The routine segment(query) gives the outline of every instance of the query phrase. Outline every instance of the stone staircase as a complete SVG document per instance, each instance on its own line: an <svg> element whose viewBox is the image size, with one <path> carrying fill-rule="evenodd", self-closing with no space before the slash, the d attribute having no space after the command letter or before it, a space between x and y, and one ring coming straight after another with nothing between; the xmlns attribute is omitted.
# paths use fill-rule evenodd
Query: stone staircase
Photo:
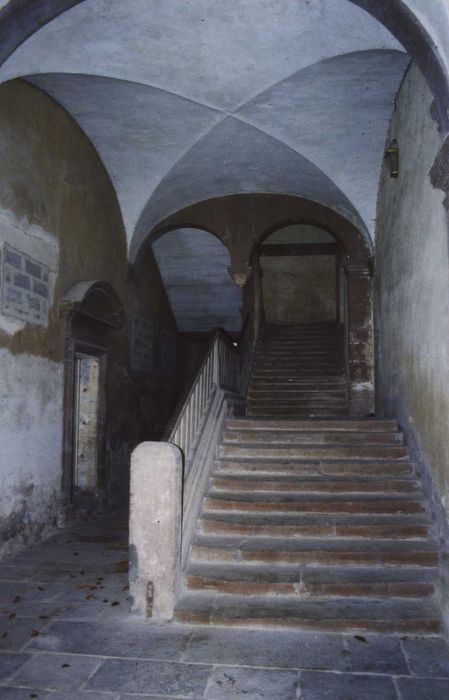
<svg viewBox="0 0 449 700"><path fill-rule="evenodd" d="M279 393L273 385L272 398L250 399L250 417L228 419L184 574L183 587L175 613L177 621L198 624L281 627L318 631L436 634L441 631L440 616L433 597L439 559L437 544L432 538L428 508L397 422L369 418L357 420L338 416L346 410L346 398L339 397L336 418L295 418L277 417ZM260 363L251 384L251 395L258 393ZM340 366L326 359L326 374L332 367L341 380ZM320 411L329 412L331 404L325 396ZM315 409L321 398L318 390L313 400ZM301 403L299 412L312 410L310 402L306 409ZM323 379L323 369L320 364L319 374L312 376Z"/></svg>
<svg viewBox="0 0 449 700"><path fill-rule="evenodd" d="M273 415L277 417L302 416L339 416L348 414L348 394L341 328L335 324L312 324L297 326L267 326L258 345L252 377L247 398L249 416L262 416Z"/></svg>

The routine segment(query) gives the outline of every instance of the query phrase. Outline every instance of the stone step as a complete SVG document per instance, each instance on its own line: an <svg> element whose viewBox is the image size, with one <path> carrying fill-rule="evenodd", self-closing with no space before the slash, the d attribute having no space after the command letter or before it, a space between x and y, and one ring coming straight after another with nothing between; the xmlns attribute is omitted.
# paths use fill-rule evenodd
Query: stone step
<svg viewBox="0 0 449 700"><path fill-rule="evenodd" d="M246 430L264 430L268 431L273 430L277 431L284 430L288 431L292 430L309 432L314 431L346 431L353 432L361 430L365 433L370 432L380 432L382 433L398 431L398 425L397 421L371 418L365 419L356 419L352 418L335 420L277 420L273 419L265 420L253 420L246 417L240 418L229 418L227 422L227 429Z"/></svg>
<svg viewBox="0 0 449 700"><path fill-rule="evenodd" d="M349 498L345 497L338 498L335 494L331 497L316 497L301 498L297 496L290 501L285 495L282 500L265 497L261 499L245 499L234 495L229 498L223 497L219 498L209 495L204 500L203 513L216 511L231 512L287 513L303 514L310 513L333 514L343 513L350 514L370 513L375 514L426 514L426 501L417 499L392 497L388 498L368 497Z"/></svg>
<svg viewBox="0 0 449 700"><path fill-rule="evenodd" d="M233 538L234 546L223 538L208 538L219 540L216 544L192 544L190 561L248 563L268 564L287 563L300 565L357 566L365 566L438 567L438 553L427 549L427 542L413 541L394 542L396 549L381 548L377 540L358 541L359 549L352 541L350 545L345 541L335 540L337 544L342 545L347 548L332 549L333 540L326 540L320 544L312 539L312 549L293 549L293 545L299 544L303 545L304 541L299 539L287 542L291 546L286 550L287 541L280 549L278 540L270 540L264 550L264 539L241 540L240 544ZM413 550L404 548L409 544L413 544ZM426 548L422 550L416 548L419 544ZM384 546L391 542L384 540Z"/></svg>
<svg viewBox="0 0 449 700"><path fill-rule="evenodd" d="M365 568L358 567L346 569L331 567L318 567L314 570L296 566L272 566L240 563L234 566L227 564L197 562L190 564L186 575L185 583L188 590L205 590L251 596L263 594L284 595L293 595L303 599L311 596L372 597L424 597L433 595L437 571L433 568L402 568L386 567L375 570L371 567Z"/></svg>
<svg viewBox="0 0 449 700"><path fill-rule="evenodd" d="M429 528L423 524L408 524L404 525L391 523L387 523L383 525L363 524L346 524L318 522L314 524L291 524L280 518L276 521L270 522L234 522L227 520L215 520L208 518L201 518L198 523L198 532L202 534L224 536L228 535L277 538L308 537L367 538L407 540L426 539L429 535Z"/></svg>
<svg viewBox="0 0 449 700"><path fill-rule="evenodd" d="M271 410L266 408L260 409L248 407L247 412L250 417L270 418L276 417L283 418L303 418L303 419L319 417L325 418L340 417L348 415L349 410L347 406L343 407L323 408L318 408L301 410L297 408L289 409L275 409Z"/></svg>
<svg viewBox="0 0 449 700"><path fill-rule="evenodd" d="M296 494L309 493L332 494L336 493L341 494L365 493L382 495L390 493L403 494L418 494L419 490L416 482L404 480L390 480L358 481L354 480L336 481L323 480L319 481L299 481L252 479L214 477L211 481L210 492L217 497L222 497L224 493L238 492L249 496L254 493L283 493Z"/></svg>
<svg viewBox="0 0 449 700"><path fill-rule="evenodd" d="M303 396L313 395L326 397L343 396L347 396L347 386L344 384L317 387L316 385L307 385L300 387L287 384L279 387L275 391L271 388L257 387L250 387L248 394L248 399L272 399L274 395L277 396L287 397L299 393Z"/></svg>
<svg viewBox="0 0 449 700"><path fill-rule="evenodd" d="M291 378L293 379L302 377L304 378L309 377L326 379L334 377L344 377L344 371L340 368L327 368L298 366L297 368L275 367L269 367L265 368L255 367L252 375L254 379L262 379L266 380L275 377L280 379Z"/></svg>
<svg viewBox="0 0 449 700"><path fill-rule="evenodd" d="M280 446L266 445L261 446L242 443L238 445L222 444L219 449L219 457L264 460L294 459L301 460L342 460L346 459L355 460L367 460L383 459L387 460L406 459L409 457L407 446L357 445L350 446L340 445L319 446L313 443L309 444L285 447Z"/></svg>
<svg viewBox="0 0 449 700"><path fill-rule="evenodd" d="M200 624L232 625L249 627L282 628L318 632L362 632L401 634L439 634L441 630L441 623L435 604L427 599L418 601L383 600L379 601L364 600L362 606L359 600L344 599L340 600L289 601L277 598L271 599L261 596L253 598L200 593L185 595L180 600L175 613L175 620L186 623Z"/></svg>
<svg viewBox="0 0 449 700"><path fill-rule="evenodd" d="M304 361L300 359L296 359L292 358L291 360L256 360L254 367L254 372L255 376L265 371L279 372L278 371L293 373L300 371L316 370L322 373L335 372L342 374L344 373L344 366L342 362L312 360Z"/></svg>
<svg viewBox="0 0 449 700"><path fill-rule="evenodd" d="M416 526L430 528L430 522L429 515L426 510L416 513L369 513L365 512L353 513L338 512L334 513L324 513L316 512L302 513L283 511L242 511L213 510L204 511L198 521L200 528L202 523L217 523L217 527L224 524L236 525L288 527L321 527L325 528L326 533L339 531L343 528L353 528L357 534L353 537L359 537L358 529L368 527L388 528Z"/></svg>
<svg viewBox="0 0 449 700"><path fill-rule="evenodd" d="M268 399L258 398L249 398L248 403L251 407L266 408L315 407L313 406L323 407L325 406L330 408L347 404L347 396L327 397L321 394L315 396L301 395L299 392L292 396L287 396L277 395L273 398Z"/></svg>
<svg viewBox="0 0 449 700"><path fill-rule="evenodd" d="M289 430L285 429L279 430L265 430L229 428L225 430L223 438L224 444L244 443L285 446L306 444L329 445L403 445L403 434L399 432L361 431L325 431Z"/></svg>
<svg viewBox="0 0 449 700"><path fill-rule="evenodd" d="M410 462L403 461L389 462L360 462L356 461L336 462L324 462L267 461L250 461L231 459L220 459L217 463L216 475L228 474L232 476L238 475L259 474L263 478L271 475L276 476L310 477L314 476L326 478L331 477L380 477L403 478L411 477L415 474L414 465Z"/></svg>

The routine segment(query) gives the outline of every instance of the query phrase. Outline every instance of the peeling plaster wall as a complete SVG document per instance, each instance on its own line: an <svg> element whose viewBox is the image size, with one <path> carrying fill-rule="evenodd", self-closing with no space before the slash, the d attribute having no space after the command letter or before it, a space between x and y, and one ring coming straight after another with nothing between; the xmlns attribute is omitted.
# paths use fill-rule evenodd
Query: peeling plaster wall
<svg viewBox="0 0 449 700"><path fill-rule="evenodd" d="M260 261L262 272L262 284L265 318L268 323L290 324L305 323L336 322L336 255L326 256L320 255L298 256L290 255L288 256L261 256ZM306 225L283 228L265 239L264 244L307 243L335 243L335 239L325 231Z"/></svg>
<svg viewBox="0 0 449 700"><path fill-rule="evenodd" d="M445 517L449 520L449 268L448 249L448 221L443 205L444 192L432 188L428 174L441 145L441 139L429 112L432 98L426 83L415 65L407 75L399 94L388 139L397 138L400 148L400 174L397 180L391 179L384 164L380 183L376 245L376 308L378 347L378 405L383 415L398 417L406 431L418 462L429 472L445 510Z"/></svg>
<svg viewBox="0 0 449 700"><path fill-rule="evenodd" d="M163 428L174 401L175 380L162 376L160 370L160 332L163 327L176 332L176 326L151 250L142 259L138 274L129 280L125 231L115 193L108 176L92 145L66 112L41 91L17 79L0 87L0 257L6 243L49 267L50 290L48 327L29 324L0 312L0 556L6 556L46 535L56 523L62 480L62 447L64 404L64 358L66 322L58 313L58 302L72 285L81 280L101 280L111 284L122 303L127 322L121 329L110 334L107 341L106 416L105 484L106 497L116 498L126 494L130 450L143 439L155 439ZM130 365L130 321L136 313L152 318L156 325L154 373L132 372Z"/></svg>

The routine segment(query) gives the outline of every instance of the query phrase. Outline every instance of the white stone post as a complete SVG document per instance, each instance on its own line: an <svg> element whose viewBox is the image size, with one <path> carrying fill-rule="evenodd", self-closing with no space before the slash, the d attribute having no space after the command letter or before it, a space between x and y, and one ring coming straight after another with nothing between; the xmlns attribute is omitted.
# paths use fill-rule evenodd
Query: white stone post
<svg viewBox="0 0 449 700"><path fill-rule="evenodd" d="M145 442L137 446L131 455L130 516L130 593L132 597L132 612L142 616L149 617L156 621L167 621L173 618L177 582L180 567L182 503L182 454L179 448L172 444L161 442Z"/></svg>

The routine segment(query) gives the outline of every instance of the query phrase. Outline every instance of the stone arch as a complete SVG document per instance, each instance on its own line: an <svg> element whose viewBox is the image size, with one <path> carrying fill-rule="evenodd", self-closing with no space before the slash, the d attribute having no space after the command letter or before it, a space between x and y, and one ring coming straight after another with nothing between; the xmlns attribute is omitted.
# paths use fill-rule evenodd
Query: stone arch
<svg viewBox="0 0 449 700"><path fill-rule="evenodd" d="M109 334L120 329L125 322L125 315L121 301L110 283L98 280L82 280L71 286L65 293L59 302L59 314L64 326L64 407L62 453L61 501L59 509L61 524L69 519L73 510L82 512L101 508L102 496L105 484L104 450L106 425L105 418L105 397L107 346L107 339ZM77 361L80 355L90 357L98 366L98 396L97 419L95 473L88 488L77 488L75 484L75 450L76 388Z"/></svg>
<svg viewBox="0 0 449 700"><path fill-rule="evenodd" d="M335 228L320 211L320 216L304 217L298 216L294 218L282 219L263 230L254 242L248 260L248 268L254 271L255 287L261 287L258 257L258 250L262 242L278 231L291 225L306 224L320 228L335 238L343 248L345 255L343 265L346 281L346 303L345 338L349 392L350 413L354 416L371 415L374 411L374 397L375 393L374 376L373 294L373 280L372 245L351 222L339 221L341 225L345 224L343 229Z"/></svg>
<svg viewBox="0 0 449 700"><path fill-rule="evenodd" d="M221 327L229 333L239 333L241 326L241 291L235 287L229 274L230 252L221 237L204 227L188 227L181 224L156 231L149 241L177 324L178 331L182 333L209 333Z"/></svg>
<svg viewBox="0 0 449 700"><path fill-rule="evenodd" d="M125 321L124 311L120 300L113 287L108 282L102 281L79 281L70 287L59 302L59 310L70 314L70 319L73 320L74 315L78 314L92 319L105 326L112 328L119 328Z"/></svg>

